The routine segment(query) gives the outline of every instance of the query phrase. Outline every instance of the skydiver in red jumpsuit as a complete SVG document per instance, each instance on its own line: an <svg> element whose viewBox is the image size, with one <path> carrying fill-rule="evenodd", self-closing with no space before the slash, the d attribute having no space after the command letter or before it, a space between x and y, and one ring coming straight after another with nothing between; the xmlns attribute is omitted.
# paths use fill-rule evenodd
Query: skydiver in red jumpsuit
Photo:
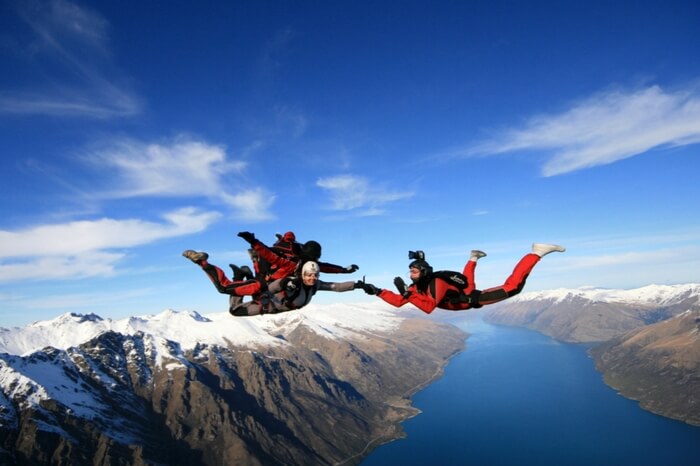
<svg viewBox="0 0 700 466"><path fill-rule="evenodd" d="M410 303L426 313L430 313L436 308L457 311L480 307L507 299L520 293L531 271L543 256L552 252L564 252L566 248L554 244L534 243L532 247L532 252L524 256L516 265L512 273L502 285L484 290L475 289L474 272L477 260L487 254L474 249L462 273L448 271L434 272L426 260L422 251L409 252L409 258L414 259L409 265L412 284L408 288L401 277L396 277L394 281L399 293L395 293L386 289L381 289L369 283L364 284L363 289L367 294L376 295L387 303L397 307Z"/></svg>

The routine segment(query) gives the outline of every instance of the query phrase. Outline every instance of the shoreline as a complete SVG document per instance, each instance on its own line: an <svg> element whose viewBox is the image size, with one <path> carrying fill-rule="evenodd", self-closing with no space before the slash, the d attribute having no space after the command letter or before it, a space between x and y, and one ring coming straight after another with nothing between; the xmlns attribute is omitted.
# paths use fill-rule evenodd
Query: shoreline
<svg viewBox="0 0 700 466"><path fill-rule="evenodd" d="M466 341L471 335L461 329L465 334L462 347L446 357L431 377L408 390L402 395L394 399L399 400L404 400L404 404L392 404L391 399L386 401L385 404L399 409L406 410L407 414L392 422L385 430L383 435L369 441L362 451L343 460L334 464L334 466L342 466L348 464L356 458L361 457L360 462L365 459L377 448L381 446L406 437L405 433L401 427L402 423L421 414L421 410L412 406L412 397L429 386L436 381L443 377L445 369L452 359L466 350ZM394 432L393 436L390 432Z"/></svg>

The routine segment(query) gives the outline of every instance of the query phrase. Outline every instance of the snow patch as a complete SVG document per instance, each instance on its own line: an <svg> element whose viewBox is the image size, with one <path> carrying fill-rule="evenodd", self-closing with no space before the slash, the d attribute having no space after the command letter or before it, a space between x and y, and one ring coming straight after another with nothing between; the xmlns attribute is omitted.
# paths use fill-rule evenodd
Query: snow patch
<svg viewBox="0 0 700 466"><path fill-rule="evenodd" d="M0 360L0 386L7 397L11 399L22 399L31 406L39 406L41 401L48 400L55 400L73 411L80 417L91 419L97 416L101 410L107 408L95 400L84 388L65 372L64 368L71 366L62 360L67 358L66 353L58 353L55 358L39 354L35 357L24 358L16 357L8 357L4 360Z"/></svg>
<svg viewBox="0 0 700 466"><path fill-rule="evenodd" d="M514 297L510 301L522 301L547 300L556 303L579 298L595 302L635 304L660 306L674 304L686 299L700 297L700 284L682 284L680 285L651 285L634 289L610 289L585 287L576 289L560 289L522 293Z"/></svg>
<svg viewBox="0 0 700 466"><path fill-rule="evenodd" d="M300 324L328 338L345 338L369 331L391 331L399 326L404 319L395 313L391 307L382 302L375 303L351 304L342 303L327 305L311 304L299 311L248 317L233 317L227 313L216 313L203 316L195 311L176 311L169 309L157 315L135 316L119 320L104 319L93 314L86 315L68 313L51 320L36 322L25 327L8 329L0 328L0 351L16 355L29 355L48 346L63 350L77 346L90 340L105 332L111 331L124 335L140 337L151 351L149 355L161 364L167 359L167 364L184 364L184 357L172 356L202 344L208 345L250 347L265 347L287 345L278 335L287 333Z"/></svg>

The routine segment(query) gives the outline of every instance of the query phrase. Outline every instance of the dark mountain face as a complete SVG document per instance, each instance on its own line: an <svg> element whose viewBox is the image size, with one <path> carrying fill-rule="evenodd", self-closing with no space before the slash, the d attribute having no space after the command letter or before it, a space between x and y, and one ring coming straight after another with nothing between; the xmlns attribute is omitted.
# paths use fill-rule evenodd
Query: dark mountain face
<svg viewBox="0 0 700 466"><path fill-rule="evenodd" d="M700 319L697 311L689 311L676 317L629 332L604 343L590 351L596 362L596 368L604 374L605 382L626 397L639 401L642 407L652 412L700 426Z"/></svg>
<svg viewBox="0 0 700 466"><path fill-rule="evenodd" d="M449 358L464 348L464 333L454 327L421 319L406 319L393 330L357 331L349 338L330 338L303 324L280 330L278 337L287 344L258 348L202 343L184 351L177 341L164 341L142 332L126 335L111 330L77 346L62 350L49 347L25 357L0 353L0 464L207 464L266 465L357 464L376 446L402 435L399 422L416 413L408 397L439 374Z"/></svg>
<svg viewBox="0 0 700 466"><path fill-rule="evenodd" d="M527 293L487 308L484 319L488 322L503 325L523 326L540 332L560 341L578 343L603 342L628 331L670 318L700 305L700 285L692 284L672 287L645 287L637 293L633 290L592 290L588 291L572 290L558 290L551 292Z"/></svg>

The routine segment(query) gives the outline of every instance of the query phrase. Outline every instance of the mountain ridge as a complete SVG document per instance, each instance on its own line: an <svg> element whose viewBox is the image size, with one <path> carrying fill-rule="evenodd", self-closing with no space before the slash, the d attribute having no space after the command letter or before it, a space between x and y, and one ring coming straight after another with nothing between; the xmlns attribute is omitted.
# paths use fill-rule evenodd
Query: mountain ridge
<svg viewBox="0 0 700 466"><path fill-rule="evenodd" d="M626 290L614 289L562 289L521 293L513 298L491 306L486 310L484 318L487 322L505 325L525 326L561 341L573 343L593 343L606 341L618 335L642 326L661 321L700 305L700 284L691 283L676 285L651 285L639 288Z"/></svg>
<svg viewBox="0 0 700 466"><path fill-rule="evenodd" d="M596 369L603 374L605 382L626 397L638 401L644 409L700 427L700 311L689 310L669 319L628 332L590 349L589 353L595 359Z"/></svg>
<svg viewBox="0 0 700 466"><path fill-rule="evenodd" d="M314 326L330 337L340 337L350 329L380 328L389 329L398 324L397 315L386 305L374 306L344 305L308 306L303 313L274 314L249 319L232 317L227 313L215 313L204 315L192 310L184 311L165 310L156 315L132 316L116 320L103 318L95 314L64 313L51 320L35 322L24 327L0 328L0 351L12 354L27 354L47 346L63 349L80 344L106 331L114 331L124 334L133 334L140 331L157 337L173 339L188 349L202 343L227 345L231 343L246 345L266 346L284 344L275 334L282 327L288 328L301 323ZM346 319L343 313L358 311L352 319ZM319 308L329 311L328 315L318 313ZM372 314L363 313L368 307L372 309Z"/></svg>
<svg viewBox="0 0 700 466"><path fill-rule="evenodd" d="M44 463L65 464L143 463L186 464L358 464L375 446L403 435L399 422L416 414L409 397L419 388L439 376L450 357L464 349L465 333L453 326L390 312L388 306L318 305L299 312L236 319L226 314L201 315L193 311L179 312L168 310L154 316L132 317L115 321L92 315L65 314L53 320L1 331L0 381L0 460L18 464ZM44 345L54 335L62 348Z"/></svg>

